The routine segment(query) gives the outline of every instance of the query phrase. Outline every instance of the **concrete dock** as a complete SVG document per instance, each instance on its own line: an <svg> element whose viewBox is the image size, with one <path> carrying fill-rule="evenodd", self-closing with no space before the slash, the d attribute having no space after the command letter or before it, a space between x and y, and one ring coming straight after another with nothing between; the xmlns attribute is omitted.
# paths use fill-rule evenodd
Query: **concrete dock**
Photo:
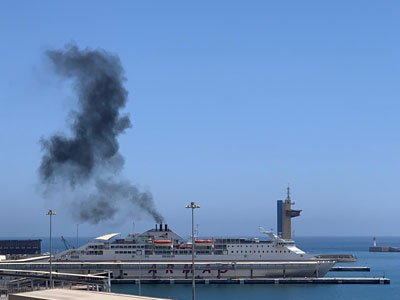
<svg viewBox="0 0 400 300"><path fill-rule="evenodd" d="M0 286L0 296L12 293L16 293L39 289L47 288L51 286L50 281L49 271L20 270L0 269L0 275L3 280L3 286ZM91 290L100 290L108 292L111 290L110 277L93 275L52 272L52 278L55 286L70 287L77 285L86 286L86 289Z"/></svg>
<svg viewBox="0 0 400 300"><path fill-rule="evenodd" d="M372 252L400 252L400 248L399 247L383 246L371 246L370 248L369 246L369 251Z"/></svg>
<svg viewBox="0 0 400 300"><path fill-rule="evenodd" d="M100 276L88 274L88 275L84 274L64 273L52 271L52 276L54 281L67 282L71 282L83 284L107 284L108 278L104 276ZM0 269L0 276L5 277L16 277L16 278L20 277L36 279L48 280L50 276L48 271L19 270L15 270L5 269L7 270Z"/></svg>
<svg viewBox="0 0 400 300"><path fill-rule="evenodd" d="M112 284L128 283L135 284L141 283L146 284L191 284L190 265L185 262L170 264L164 262L160 264L159 268L155 269L152 262L141 263L135 262L53 262L53 279L60 282L74 281L94 286L102 285L106 291ZM282 274L278 276L254 276L253 270L260 268L272 267L280 263L266 262L249 262L223 263L211 264L207 262L196 262L196 270L200 270L196 280L196 284L230 284L390 284L390 278L365 277L346 278L342 277L321 277L315 276L299 277ZM0 276L21 277L27 277L48 280L48 270L49 266L47 262L29 262L19 263L5 262L0 264ZM329 270L334 272L339 271L366 272L370 271L370 267L348 267L336 266ZM142 270L135 276L126 276L130 270ZM229 271L234 275L227 276L215 276L212 272L223 275ZM248 268L251 272L240 273L241 268ZM292 263L301 268L301 262ZM183 275L177 276L176 271L178 275L185 271ZM115 276L111 276L114 271Z"/></svg>
<svg viewBox="0 0 400 300"><path fill-rule="evenodd" d="M206 285L211 284L390 284L390 278L376 277L367 278L369 277L351 278L328 277L320 278L309 278L266 278L262 279L240 278L227 280L225 279L196 279L196 284L202 284ZM191 284L192 280L182 279L140 279L133 280L131 279L115 279L111 282L115 284L139 284L139 282L142 284Z"/></svg>
<svg viewBox="0 0 400 300"><path fill-rule="evenodd" d="M315 256L319 259L326 260L333 260L337 262L354 262L357 260L355 256L351 254L320 254Z"/></svg>
<svg viewBox="0 0 400 300"><path fill-rule="evenodd" d="M68 300L76 300L80 299L91 300L165 300L165 298L154 298L137 296L131 295L108 293L97 292L77 290L59 289L50 289L48 290L42 290L9 295L9 300Z"/></svg>
<svg viewBox="0 0 400 300"><path fill-rule="evenodd" d="M361 267L349 267L335 266L333 267L329 270L333 272L342 271L360 272L370 272L370 267L365 267L367 266Z"/></svg>

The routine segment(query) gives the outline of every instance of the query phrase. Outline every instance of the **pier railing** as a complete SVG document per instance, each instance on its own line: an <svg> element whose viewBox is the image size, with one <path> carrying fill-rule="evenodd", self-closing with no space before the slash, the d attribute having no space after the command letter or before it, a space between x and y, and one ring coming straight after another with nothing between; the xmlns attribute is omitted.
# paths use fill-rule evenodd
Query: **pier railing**
<svg viewBox="0 0 400 300"><path fill-rule="evenodd" d="M0 289L3 293L12 293L49 288L51 286L50 281L50 273L46 271L22 270L0 269L0 275L3 279ZM110 275L106 276L90 275L52 272L52 279L55 287L70 288L78 286L83 289L110 292L111 288L111 284Z"/></svg>

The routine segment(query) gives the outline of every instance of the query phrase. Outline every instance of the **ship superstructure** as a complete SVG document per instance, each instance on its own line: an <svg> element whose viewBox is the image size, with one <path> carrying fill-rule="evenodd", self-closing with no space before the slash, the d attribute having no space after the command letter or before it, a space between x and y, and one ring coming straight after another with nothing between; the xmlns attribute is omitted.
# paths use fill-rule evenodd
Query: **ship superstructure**
<svg viewBox="0 0 400 300"><path fill-rule="evenodd" d="M94 241L76 249L70 249L61 253L56 256L57 260L80 261L170 261L190 261L192 252L191 242L186 241L180 236L165 225L161 224L155 228L140 234L130 234L124 239L110 240L119 234L111 234L99 237ZM263 233L269 236L269 239L250 238L233 238L195 239L195 249L196 261L281 261L304 260L313 260L315 257L304 252L295 246L294 240L284 240L271 232L263 231Z"/></svg>

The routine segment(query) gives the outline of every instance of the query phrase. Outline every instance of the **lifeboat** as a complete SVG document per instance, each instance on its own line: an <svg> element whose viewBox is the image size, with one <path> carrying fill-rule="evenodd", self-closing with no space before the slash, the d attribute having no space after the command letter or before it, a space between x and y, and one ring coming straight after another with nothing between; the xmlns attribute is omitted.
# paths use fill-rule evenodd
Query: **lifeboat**
<svg viewBox="0 0 400 300"><path fill-rule="evenodd" d="M177 247L180 249L190 249L191 247L191 245L185 244L179 244Z"/></svg>
<svg viewBox="0 0 400 300"><path fill-rule="evenodd" d="M159 247L171 247L172 245L172 241L170 240L154 240L154 246Z"/></svg>
<svg viewBox="0 0 400 300"><path fill-rule="evenodd" d="M214 244L214 241L210 239L207 239L203 240L195 240L195 245L202 246L210 246Z"/></svg>

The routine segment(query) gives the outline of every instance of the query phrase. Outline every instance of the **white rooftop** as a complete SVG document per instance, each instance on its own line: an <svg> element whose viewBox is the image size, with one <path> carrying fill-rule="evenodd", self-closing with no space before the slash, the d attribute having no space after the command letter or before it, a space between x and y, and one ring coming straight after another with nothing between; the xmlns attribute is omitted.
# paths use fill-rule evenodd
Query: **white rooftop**
<svg viewBox="0 0 400 300"><path fill-rule="evenodd" d="M62 289L49 289L45 290L41 290L21 293L9 295L9 300L27 300L31 299L50 300L76 300L80 299L91 300L155 300L165 300L165 298L155 298L145 297L130 295L110 293L97 292L91 291L78 290Z"/></svg>
<svg viewBox="0 0 400 300"><path fill-rule="evenodd" d="M107 241L116 236L120 234L121 233L110 233L112 234L108 234L101 236L97 237L96 240L103 240Z"/></svg>

